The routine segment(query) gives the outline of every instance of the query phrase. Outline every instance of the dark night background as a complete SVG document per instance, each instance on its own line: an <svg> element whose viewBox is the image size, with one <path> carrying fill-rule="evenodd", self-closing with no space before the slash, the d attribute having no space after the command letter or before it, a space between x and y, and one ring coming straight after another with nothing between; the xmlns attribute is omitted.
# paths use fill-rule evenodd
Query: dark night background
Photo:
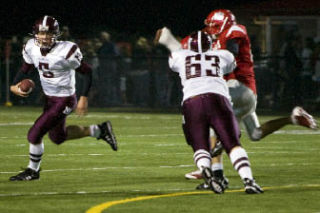
<svg viewBox="0 0 320 213"><path fill-rule="evenodd" d="M156 29L165 25L173 29L174 33L181 34L189 33L194 30L203 27L203 21L209 12L214 9L223 8L227 8L231 9L252 2L261 2L263 1L251 0L217 1L219 0L203 1L199 0L195 1L182 1L178 0L164 1L130 0L84 1L46 1L13 1L4 3L1 8L1 17L0 24L2 37L8 37L12 35L17 35L24 36L31 32L31 28L35 20L44 15L51 15L58 19L60 26L68 25L73 35L84 36L89 36L97 32L102 29L105 30L134 34L153 35Z"/></svg>

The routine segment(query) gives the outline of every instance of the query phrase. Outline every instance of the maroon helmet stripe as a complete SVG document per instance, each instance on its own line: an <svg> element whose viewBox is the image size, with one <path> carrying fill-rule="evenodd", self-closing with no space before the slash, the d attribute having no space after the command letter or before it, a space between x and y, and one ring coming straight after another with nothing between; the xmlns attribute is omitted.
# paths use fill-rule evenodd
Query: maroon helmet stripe
<svg viewBox="0 0 320 213"><path fill-rule="evenodd" d="M54 31L54 24L55 20L51 17L48 17L46 21L46 26L50 27L49 28L49 31Z"/></svg>
<svg viewBox="0 0 320 213"><path fill-rule="evenodd" d="M77 48L77 45L73 45L69 52L68 53L66 57L67 60L76 50Z"/></svg>

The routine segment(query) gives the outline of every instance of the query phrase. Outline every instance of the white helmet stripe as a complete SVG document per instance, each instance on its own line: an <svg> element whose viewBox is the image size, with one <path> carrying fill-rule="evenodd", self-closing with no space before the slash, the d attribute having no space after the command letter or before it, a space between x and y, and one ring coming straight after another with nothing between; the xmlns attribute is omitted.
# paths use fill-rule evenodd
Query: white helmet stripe
<svg viewBox="0 0 320 213"><path fill-rule="evenodd" d="M48 16L46 15L43 20L42 25L45 26L46 26L47 22L47 20Z"/></svg>
<svg viewBox="0 0 320 213"><path fill-rule="evenodd" d="M201 35L201 31L198 31L198 49L201 54L202 50L202 45L200 44L202 44L201 40L202 41Z"/></svg>
<svg viewBox="0 0 320 213"><path fill-rule="evenodd" d="M221 33L223 30L228 20L228 18L227 16L224 20L223 25L222 25L219 33Z"/></svg>

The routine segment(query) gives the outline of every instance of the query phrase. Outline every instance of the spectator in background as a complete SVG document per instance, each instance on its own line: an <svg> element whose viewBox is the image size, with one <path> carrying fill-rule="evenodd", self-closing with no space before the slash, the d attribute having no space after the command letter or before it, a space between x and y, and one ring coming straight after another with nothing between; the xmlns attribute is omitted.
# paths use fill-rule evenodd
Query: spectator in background
<svg viewBox="0 0 320 213"><path fill-rule="evenodd" d="M154 47L153 52L153 56L154 60L152 62L152 69L155 88L155 93L154 97L156 97L156 101L155 99L153 104L159 107L165 107L169 106L168 92L169 90L169 74L171 73L168 64L167 56L169 55L168 50L163 46L158 45Z"/></svg>
<svg viewBox="0 0 320 213"><path fill-rule="evenodd" d="M302 50L301 41L301 37L297 35L293 35L291 36L290 36L286 47L284 51L285 68L288 77L286 82L287 82L286 88L287 96L290 97L289 103L290 107L297 105L301 105L302 103L301 92L301 82L300 77L302 70L301 54Z"/></svg>
<svg viewBox="0 0 320 213"><path fill-rule="evenodd" d="M120 54L119 69L121 74L120 75L120 88L121 102L123 105L127 105L128 104L127 93L127 84L128 72L129 72L131 68L132 58L131 60L132 54L132 47L131 43L127 41L122 40L116 44L119 50Z"/></svg>
<svg viewBox="0 0 320 213"><path fill-rule="evenodd" d="M312 77L313 82L315 82L316 100L317 103L320 103L320 37L317 37L314 39L315 43L315 49L313 55L312 63L314 67L314 73Z"/></svg>
<svg viewBox="0 0 320 213"><path fill-rule="evenodd" d="M312 57L315 46L315 44L312 37L307 37L304 41L304 46L302 50L301 56L302 66L301 79L302 77L301 87L302 97L305 98L312 98L313 96L312 91L312 87L313 85L309 82L312 82L313 69L312 62Z"/></svg>
<svg viewBox="0 0 320 213"><path fill-rule="evenodd" d="M98 71L99 79L99 100L103 106L109 106L118 105L120 102L119 98L120 96L119 86L120 78L120 74L118 71L117 62L119 55L118 49L115 44L111 41L111 37L109 33L103 30L100 34L101 47L97 50L97 54L99 63Z"/></svg>
<svg viewBox="0 0 320 213"><path fill-rule="evenodd" d="M152 50L151 46L148 41L145 37L139 37L135 44L133 49L132 62L132 70L130 74L131 85L133 90L131 95L132 95L133 100L132 100L134 104L142 106L147 106L149 101L150 93L150 72L152 60L151 57Z"/></svg>
<svg viewBox="0 0 320 213"><path fill-rule="evenodd" d="M251 50L254 60L254 61L262 59L261 58L261 51L262 53L260 45L257 43L257 39L255 35L253 35L250 37L251 45Z"/></svg>
<svg viewBox="0 0 320 213"><path fill-rule="evenodd" d="M59 40L66 41L66 40L74 42L74 39L72 37L68 26L63 26L61 32L61 37L60 35Z"/></svg>

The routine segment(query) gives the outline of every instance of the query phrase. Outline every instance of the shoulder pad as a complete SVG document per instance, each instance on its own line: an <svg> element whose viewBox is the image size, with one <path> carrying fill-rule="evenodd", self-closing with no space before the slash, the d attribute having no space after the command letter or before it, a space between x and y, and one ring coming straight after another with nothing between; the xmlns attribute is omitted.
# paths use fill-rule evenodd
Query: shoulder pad
<svg viewBox="0 0 320 213"><path fill-rule="evenodd" d="M247 36L246 28L242 25L234 25L230 27L226 35L226 37L231 38L243 37Z"/></svg>

